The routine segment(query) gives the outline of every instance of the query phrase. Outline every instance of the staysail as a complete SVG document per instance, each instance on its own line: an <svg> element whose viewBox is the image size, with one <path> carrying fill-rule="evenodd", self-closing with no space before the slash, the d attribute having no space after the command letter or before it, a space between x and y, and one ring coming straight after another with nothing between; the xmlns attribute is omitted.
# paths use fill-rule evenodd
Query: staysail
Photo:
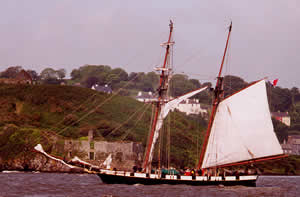
<svg viewBox="0 0 300 197"><path fill-rule="evenodd" d="M208 87L204 87L199 89L198 89L183 95L176 98L166 103L161 105L161 109L160 113L158 117L157 123L155 129L152 143L149 156L149 163L151 163L153 156L153 154L154 146L157 140L159 135L159 131L161 128L163 124L163 121L167 116L170 110L174 109L180 102L197 94L198 93L199 93L206 89Z"/></svg>
<svg viewBox="0 0 300 197"><path fill-rule="evenodd" d="M106 169L110 169L112 161L112 154L109 154L109 155L103 163L104 166L106 166Z"/></svg>
<svg viewBox="0 0 300 197"><path fill-rule="evenodd" d="M242 161L251 160L276 155L283 154L281 147L275 134L272 123L267 98L266 87L265 80L261 80L234 94L226 98L219 103L214 120L212 124L211 130L201 168L209 168L222 165L236 163Z"/></svg>

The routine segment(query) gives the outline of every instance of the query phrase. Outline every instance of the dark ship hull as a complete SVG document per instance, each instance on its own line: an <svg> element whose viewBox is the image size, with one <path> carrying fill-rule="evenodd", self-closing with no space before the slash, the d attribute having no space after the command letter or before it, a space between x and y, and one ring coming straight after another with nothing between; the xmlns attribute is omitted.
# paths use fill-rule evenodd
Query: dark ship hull
<svg viewBox="0 0 300 197"><path fill-rule="evenodd" d="M207 185L219 185L230 186L239 185L255 187L256 183L257 176L243 176L237 177L233 176L227 177L214 177L192 176L181 176L175 175L171 176L167 176L163 178L153 177L149 177L148 174L144 174L140 173L137 177L134 173L126 174L120 174L122 173L116 174L98 173L97 175L101 178L102 182L108 184L130 184L128 185L137 184L150 185L165 184L169 184L173 185L177 184L196 185L194 186ZM143 177L140 175L144 175Z"/></svg>

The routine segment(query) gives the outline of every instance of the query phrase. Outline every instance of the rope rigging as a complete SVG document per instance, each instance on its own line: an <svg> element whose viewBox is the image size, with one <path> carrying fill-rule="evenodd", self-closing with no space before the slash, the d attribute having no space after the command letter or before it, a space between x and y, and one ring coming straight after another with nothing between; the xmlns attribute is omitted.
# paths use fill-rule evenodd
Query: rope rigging
<svg viewBox="0 0 300 197"><path fill-rule="evenodd" d="M138 110L133 113L125 122L121 124L116 128L108 134L107 133L106 137L113 134L115 132L127 123L140 111L149 103L144 103L144 105Z"/></svg>
<svg viewBox="0 0 300 197"><path fill-rule="evenodd" d="M137 127L136 126L143 117L145 113L151 105L149 103L145 108L144 110L136 121L134 125L133 126L133 127ZM125 140L125 139L132 130L130 129L128 129L125 133L125 135L123 136L121 140Z"/></svg>
<svg viewBox="0 0 300 197"><path fill-rule="evenodd" d="M99 104L96 106L92 108L94 109L88 110L90 111L77 120L68 125L63 129L62 129L56 133L59 134L63 132L72 126L78 123L87 117L105 104L112 100L115 96L119 94L123 89L129 85L131 81L135 80L139 75L138 73L137 75L130 80L125 84L124 85L124 86L120 88L114 93Z"/></svg>

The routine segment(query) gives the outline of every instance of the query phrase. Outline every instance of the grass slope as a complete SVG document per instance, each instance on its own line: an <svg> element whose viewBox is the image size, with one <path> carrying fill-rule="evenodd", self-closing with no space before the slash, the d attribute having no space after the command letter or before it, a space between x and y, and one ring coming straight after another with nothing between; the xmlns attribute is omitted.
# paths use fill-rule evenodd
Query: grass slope
<svg viewBox="0 0 300 197"><path fill-rule="evenodd" d="M8 159L15 156L24 154L36 144L42 141L46 145L46 150L53 153L53 143L57 143L62 137L81 138L87 136L90 129L94 130L95 138L111 141L123 140L141 142L146 145L149 128L149 124L151 120L152 107L137 101L129 97L109 95L85 88L70 86L44 85L12 85L0 84L0 157ZM201 143L200 132L205 130L205 122L200 123L197 117L188 117L179 112L172 112L169 117L171 126L169 137L167 130L164 131L160 140L162 145L161 160L163 164L166 163L167 150L171 151L171 165L176 166L187 166L194 167L197 159L198 149ZM164 145L170 137L171 141L170 148ZM56 152L57 155L64 156L64 152ZM156 151L155 161L157 161L158 151Z"/></svg>

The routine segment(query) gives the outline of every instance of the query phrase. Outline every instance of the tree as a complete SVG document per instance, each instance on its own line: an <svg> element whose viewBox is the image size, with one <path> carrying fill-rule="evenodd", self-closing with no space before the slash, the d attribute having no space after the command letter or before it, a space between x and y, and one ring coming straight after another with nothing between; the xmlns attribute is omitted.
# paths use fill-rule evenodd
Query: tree
<svg viewBox="0 0 300 197"><path fill-rule="evenodd" d="M26 70L26 71L31 77L33 81L37 81L39 78L38 73L36 71L32 70Z"/></svg>
<svg viewBox="0 0 300 197"><path fill-rule="evenodd" d="M158 86L159 80L159 76L154 72L150 72L146 74L143 81L144 86L143 90L146 91L151 91L153 92Z"/></svg>
<svg viewBox="0 0 300 197"><path fill-rule="evenodd" d="M54 69L50 68L48 68L44 69L41 73L40 76L42 80L55 79L57 79L57 73Z"/></svg>
<svg viewBox="0 0 300 197"><path fill-rule="evenodd" d="M241 78L236 76L228 75L226 76L225 76L223 80L224 80L224 87L225 97L234 93L244 88L249 84L246 82Z"/></svg>
<svg viewBox="0 0 300 197"><path fill-rule="evenodd" d="M288 132L288 127L284 124L277 120L273 118L272 117L273 127L274 125L274 130L279 141L282 143L284 140L285 139L287 140L288 133L287 130Z"/></svg>
<svg viewBox="0 0 300 197"><path fill-rule="evenodd" d="M188 76L187 75L177 74L173 76L170 83L170 88L171 94L174 98L175 97L179 96L196 89L195 85L188 80Z"/></svg>
<svg viewBox="0 0 300 197"><path fill-rule="evenodd" d="M212 83L210 82L206 82L202 84L202 87L208 86L206 87L210 88L212 87Z"/></svg>
<svg viewBox="0 0 300 197"><path fill-rule="evenodd" d="M138 73L134 72L131 72L129 75L128 80L132 81L130 80L132 80L134 83L137 77Z"/></svg>
<svg viewBox="0 0 300 197"><path fill-rule="evenodd" d="M113 74L115 74L117 77L118 75L119 81L127 81L128 79L128 73L124 70L120 68L117 68L112 70L111 71L110 73Z"/></svg>
<svg viewBox="0 0 300 197"><path fill-rule="evenodd" d="M70 75L72 80L76 80L81 78L81 74L79 70L77 69L73 69Z"/></svg>
<svg viewBox="0 0 300 197"><path fill-rule="evenodd" d="M17 74L22 70L22 67L20 66L13 66L15 67L10 67L6 69L6 70L2 72L0 76L4 78L16 78Z"/></svg>
<svg viewBox="0 0 300 197"><path fill-rule="evenodd" d="M109 66L99 65L85 65L77 69L72 70L71 75L72 80L82 83L85 83L88 78L91 77L97 77L99 81L100 84L102 85L108 82L107 77L110 73L111 75L111 69Z"/></svg>
<svg viewBox="0 0 300 197"><path fill-rule="evenodd" d="M61 81L64 77L65 79L66 74L66 70L64 69L60 69L56 71L58 77Z"/></svg>
<svg viewBox="0 0 300 197"><path fill-rule="evenodd" d="M271 111L281 111L283 112L289 110L292 105L292 96L290 91L286 88L275 87L269 86L271 87L268 87L269 100Z"/></svg>
<svg viewBox="0 0 300 197"><path fill-rule="evenodd" d="M199 80L195 79L189 79L189 83L193 84L196 88L196 89L200 88L201 84L200 84Z"/></svg>
<svg viewBox="0 0 300 197"><path fill-rule="evenodd" d="M86 81L84 83L85 87L90 88L94 85L99 83L99 79L97 77L91 76L93 77L88 77Z"/></svg>
<svg viewBox="0 0 300 197"><path fill-rule="evenodd" d="M48 84L58 84L61 82L58 79L57 73L54 69L50 68L47 68L45 69L41 72L40 77L43 82L43 83Z"/></svg>

